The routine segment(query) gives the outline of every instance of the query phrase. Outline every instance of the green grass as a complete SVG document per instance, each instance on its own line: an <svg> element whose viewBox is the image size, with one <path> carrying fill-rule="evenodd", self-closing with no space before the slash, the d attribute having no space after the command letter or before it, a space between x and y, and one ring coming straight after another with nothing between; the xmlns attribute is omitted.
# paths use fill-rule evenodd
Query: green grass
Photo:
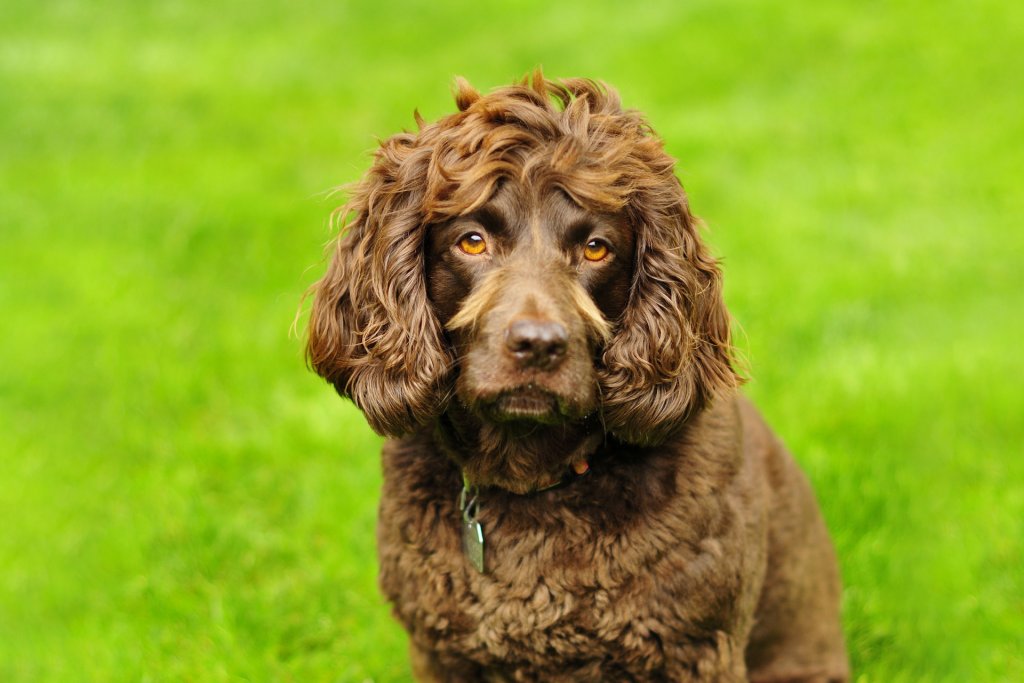
<svg viewBox="0 0 1024 683"><path fill-rule="evenodd" d="M521 0L484 13L477 4L222 2L6 2L0 10L0 590L0 681L401 681L408 678L404 636L376 591L373 531L379 480L376 439L358 414L303 368L300 342L287 334L300 294L321 272L332 186L358 178L377 137L411 126L414 107L430 119L452 110L447 86L455 73L489 89L542 64L550 76L590 75L617 84L627 105L645 110L665 139L727 272L727 295L754 378L747 389L810 473L834 536L845 576L845 624L858 681L1024 681L1024 354L1024 115L1024 8L1009 2L770 2L551 3Z"/></svg>

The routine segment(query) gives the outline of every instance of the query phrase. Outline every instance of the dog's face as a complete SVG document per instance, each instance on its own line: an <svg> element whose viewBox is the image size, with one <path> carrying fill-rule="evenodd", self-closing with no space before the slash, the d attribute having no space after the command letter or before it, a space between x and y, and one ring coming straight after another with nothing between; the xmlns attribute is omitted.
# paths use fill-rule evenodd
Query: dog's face
<svg viewBox="0 0 1024 683"><path fill-rule="evenodd" d="M505 468L510 489L520 490L531 466L521 425L533 425L535 452L572 449L571 440L608 435L643 446L661 442L717 394L738 384L730 362L729 327L717 264L702 244L671 160L641 114L622 109L614 91L587 80L547 81L538 74L532 80L482 96L463 82L455 96L460 112L383 141L372 166L341 211L349 229L334 242L330 267L316 286L306 355L314 369L361 408L375 431L397 436L429 424L477 422L482 436L463 441L465 451L490 453L489 471Z"/></svg>
<svg viewBox="0 0 1024 683"><path fill-rule="evenodd" d="M502 423L531 423L556 424L580 419L598 410L600 386L595 363L613 322L619 319L627 304L632 280L635 236L624 216L585 210L557 187L538 192L509 180L500 184L490 199L471 212L427 228L426 283L428 296L442 325L447 328L457 364L456 395L479 419Z"/></svg>

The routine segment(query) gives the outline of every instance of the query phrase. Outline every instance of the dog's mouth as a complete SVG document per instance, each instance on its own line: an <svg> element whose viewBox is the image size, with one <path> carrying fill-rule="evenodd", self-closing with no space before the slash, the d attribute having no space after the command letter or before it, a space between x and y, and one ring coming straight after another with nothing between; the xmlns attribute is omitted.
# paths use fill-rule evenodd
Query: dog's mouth
<svg viewBox="0 0 1024 683"><path fill-rule="evenodd" d="M561 403L557 396L547 391L531 386L527 386L504 391L500 393L493 399L485 404L488 416L495 421L500 422L529 421L550 424L563 421Z"/></svg>

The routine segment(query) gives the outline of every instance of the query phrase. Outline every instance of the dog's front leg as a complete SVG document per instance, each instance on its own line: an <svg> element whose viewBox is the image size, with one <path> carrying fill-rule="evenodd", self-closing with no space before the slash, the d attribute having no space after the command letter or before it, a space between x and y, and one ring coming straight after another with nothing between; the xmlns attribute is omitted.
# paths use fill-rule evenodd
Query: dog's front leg
<svg viewBox="0 0 1024 683"><path fill-rule="evenodd" d="M417 646L414 642L410 642L410 662L413 675L416 681L423 683L441 683L445 680L440 669L437 661L433 654Z"/></svg>
<svg viewBox="0 0 1024 683"><path fill-rule="evenodd" d="M410 640L410 662L414 679L420 683L478 683L482 680L481 673L475 665L458 665L453 667L442 663L435 653Z"/></svg>
<svg viewBox="0 0 1024 683"><path fill-rule="evenodd" d="M746 683L748 679L743 653L744 649L743 639L719 630L712 636L693 640L687 639L666 646L666 666L664 679L689 683L713 682L720 683Z"/></svg>

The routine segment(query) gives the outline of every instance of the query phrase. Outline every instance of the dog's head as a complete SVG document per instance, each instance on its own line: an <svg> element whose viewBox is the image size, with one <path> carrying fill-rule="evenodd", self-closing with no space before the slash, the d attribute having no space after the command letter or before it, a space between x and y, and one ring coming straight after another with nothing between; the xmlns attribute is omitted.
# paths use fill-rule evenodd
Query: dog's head
<svg viewBox="0 0 1024 683"><path fill-rule="evenodd" d="M592 416L617 438L642 445L657 444L718 393L738 384L730 360L730 332L717 265L701 242L671 158L640 113L622 110L616 92L589 80L548 81L538 72L528 81L482 96L460 80L456 95L459 112L435 122L384 140L371 168L340 212L348 228L334 243L329 270L316 286L306 353L313 368L360 407L376 432L397 436L436 419L453 404L489 425L566 424Z"/></svg>

